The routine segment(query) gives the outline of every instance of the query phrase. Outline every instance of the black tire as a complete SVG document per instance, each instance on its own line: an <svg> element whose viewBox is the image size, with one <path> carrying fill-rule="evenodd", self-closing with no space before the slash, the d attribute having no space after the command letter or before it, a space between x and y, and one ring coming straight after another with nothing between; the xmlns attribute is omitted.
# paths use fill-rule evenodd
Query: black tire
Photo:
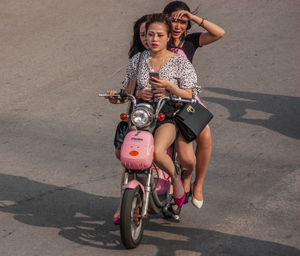
<svg viewBox="0 0 300 256"><path fill-rule="evenodd" d="M151 214L159 214L161 212L161 208L157 203L155 199L155 195L159 201L157 194L156 195L156 191L154 191L150 194L149 201L149 209Z"/></svg>
<svg viewBox="0 0 300 256"><path fill-rule="evenodd" d="M172 218L173 214L172 211L171 211L169 206L165 206L162 210L163 216L166 218Z"/></svg>
<svg viewBox="0 0 300 256"><path fill-rule="evenodd" d="M142 199L141 190L139 186L134 189L126 189L123 194L121 207L120 222L120 227L121 239L124 246L128 249L132 249L137 247L141 241L143 234L144 227L143 218L141 218L141 214L143 202Z"/></svg>

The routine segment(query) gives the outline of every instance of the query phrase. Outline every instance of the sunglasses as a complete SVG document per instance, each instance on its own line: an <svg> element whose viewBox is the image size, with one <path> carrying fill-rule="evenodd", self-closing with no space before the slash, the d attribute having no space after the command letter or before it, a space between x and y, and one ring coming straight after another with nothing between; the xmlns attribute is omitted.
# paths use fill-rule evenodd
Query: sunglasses
<svg viewBox="0 0 300 256"><path fill-rule="evenodd" d="M186 20L175 19L174 17L171 17L170 20L172 23L180 23L182 25L187 25L188 23L188 21Z"/></svg>

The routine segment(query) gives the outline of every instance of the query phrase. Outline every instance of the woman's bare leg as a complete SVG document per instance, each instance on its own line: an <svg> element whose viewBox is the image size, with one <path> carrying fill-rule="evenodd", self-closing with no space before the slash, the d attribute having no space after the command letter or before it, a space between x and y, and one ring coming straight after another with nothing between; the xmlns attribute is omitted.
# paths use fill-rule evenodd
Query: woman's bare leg
<svg viewBox="0 0 300 256"><path fill-rule="evenodd" d="M191 192L190 191L190 186L192 178L192 173L195 167L196 163L196 158L193 147L193 142L188 143L184 141L183 136L179 135L176 142L176 150L178 157L179 160L182 167L183 172L182 179L183 177L184 187L185 193Z"/></svg>
<svg viewBox="0 0 300 256"><path fill-rule="evenodd" d="M212 141L211 134L209 126L206 126L204 129L196 139L197 144L196 155L196 173L195 180L193 188L193 195L196 200L201 201L203 200L203 184L208 166L211 154L212 146Z"/></svg>
<svg viewBox="0 0 300 256"><path fill-rule="evenodd" d="M169 123L165 123L158 128L157 129L154 136L155 154L155 162L160 168L168 173L172 180L173 188L173 194L174 198L181 198L184 194L184 190L180 180L180 176L176 173L174 164L171 158L167 153L167 149L172 145L176 138L176 129L174 124Z"/></svg>

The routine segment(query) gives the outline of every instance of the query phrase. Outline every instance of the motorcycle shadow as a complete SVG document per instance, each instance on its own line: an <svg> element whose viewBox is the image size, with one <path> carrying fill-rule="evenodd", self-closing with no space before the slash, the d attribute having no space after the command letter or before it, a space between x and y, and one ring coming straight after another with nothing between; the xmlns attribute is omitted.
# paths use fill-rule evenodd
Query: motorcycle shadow
<svg viewBox="0 0 300 256"><path fill-rule="evenodd" d="M34 181L26 178L12 175L0 174L0 212L13 214L14 219L24 224L33 226L57 228L60 236L77 243L84 245L102 247L113 247L119 249L124 248L120 245L119 228L112 223L112 214L116 208L119 202L119 198L107 197L90 194L73 188L56 186Z"/></svg>
<svg viewBox="0 0 300 256"><path fill-rule="evenodd" d="M247 256L254 255L287 255L291 256L300 254L298 249L292 247L272 242L258 240L204 229L185 227L180 223L174 223L168 219L161 219L162 215L155 215L148 218L145 224L145 230L143 239L139 247L134 250L125 251L120 241L120 236L119 227L112 224L112 214L119 202L119 198L106 197L92 194L68 187L60 187L30 180L24 177L0 174L0 212L13 214L14 219L27 225L56 228L60 236L81 245L89 246L111 250L119 251L123 254L134 255L142 255L149 245L158 249L152 252L156 256L169 255L177 255L179 251L186 255L243 255Z"/></svg>
<svg viewBox="0 0 300 256"><path fill-rule="evenodd" d="M157 246L158 252L154 255L158 256L169 255L182 255L221 256L227 255L234 256L242 255L245 256L264 256L268 255L277 256L283 256L287 255L294 256L300 255L300 251L296 248L282 244L239 236L211 230L207 230L199 228L183 227L182 224L173 224L172 221L167 220L161 221L155 219L148 225L146 225L144 236L142 243Z"/></svg>

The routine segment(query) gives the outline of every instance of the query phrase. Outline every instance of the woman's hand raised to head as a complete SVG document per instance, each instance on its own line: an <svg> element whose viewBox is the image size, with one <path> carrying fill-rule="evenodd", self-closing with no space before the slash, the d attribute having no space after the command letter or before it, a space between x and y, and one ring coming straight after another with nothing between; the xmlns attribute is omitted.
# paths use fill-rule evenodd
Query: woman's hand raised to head
<svg viewBox="0 0 300 256"><path fill-rule="evenodd" d="M176 20L180 19L179 20L184 16L186 16L189 20L193 20L193 17L196 15L194 15L188 11L184 10L182 10L177 13L176 14L173 18Z"/></svg>

